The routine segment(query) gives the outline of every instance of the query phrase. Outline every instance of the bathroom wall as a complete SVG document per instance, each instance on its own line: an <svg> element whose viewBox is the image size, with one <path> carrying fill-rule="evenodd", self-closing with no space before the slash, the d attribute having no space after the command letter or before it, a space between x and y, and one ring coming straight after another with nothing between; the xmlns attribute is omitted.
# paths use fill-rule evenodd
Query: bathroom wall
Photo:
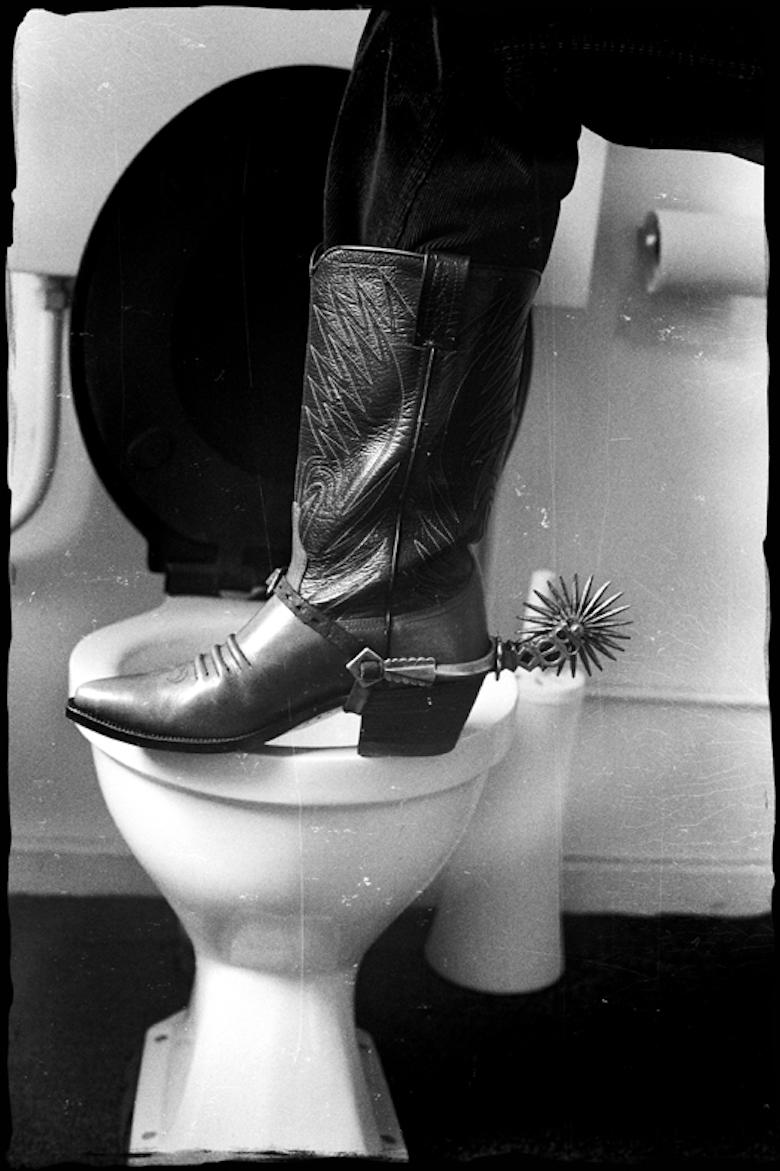
<svg viewBox="0 0 780 1171"><path fill-rule="evenodd" d="M723 156L629 150L586 141L580 206L597 207L584 247L586 280L575 296L554 298L555 274L573 270L562 250L575 247L576 231L563 231L537 319L536 367L526 417L499 491L488 556L495 629L511 634L534 568L612 579L630 601L635 625L627 653L589 686L567 803L564 840L566 905L572 910L754 912L768 905L772 799L771 758L764 675L765 593L762 551L766 497L766 360L764 299L725 296L651 297L642 288L635 236L647 210L667 206L761 215L761 169ZM74 275L93 220L119 174L144 142L180 109L221 82L267 65L307 61L348 66L365 14L219 8L133 9L57 16L40 10L29 13L17 37L15 92L18 164L13 270ZM94 783L87 745L62 716L70 649L86 631L157 604L162 587L145 569L145 544L117 512L92 473L75 424L66 375L60 387L61 421L58 455L43 506L11 540L13 641L9 669L12 889L71 892L151 889L110 823Z"/></svg>
<svg viewBox="0 0 780 1171"><path fill-rule="evenodd" d="M637 230L651 209L668 208L749 217L762 215L762 168L732 157L609 147L589 301L582 309L538 309L535 373L527 413L499 492L491 556L495 626L506 632L516 627L532 568L611 581L631 605L632 636L625 652L589 685L567 801L564 838L566 903L573 909L666 910L748 911L767 908L769 898L773 787L764 655L767 608L763 554L767 501L766 300L707 290L647 295L637 245Z"/></svg>
<svg viewBox="0 0 780 1171"><path fill-rule="evenodd" d="M10 255L11 268L74 274L89 231L103 203L122 171L149 138L178 112L220 84L260 69L295 64L318 64L349 68L367 12L295 11L228 6L127 8L62 15L38 9L29 12L17 32L14 58L18 180L15 197L15 239Z"/></svg>

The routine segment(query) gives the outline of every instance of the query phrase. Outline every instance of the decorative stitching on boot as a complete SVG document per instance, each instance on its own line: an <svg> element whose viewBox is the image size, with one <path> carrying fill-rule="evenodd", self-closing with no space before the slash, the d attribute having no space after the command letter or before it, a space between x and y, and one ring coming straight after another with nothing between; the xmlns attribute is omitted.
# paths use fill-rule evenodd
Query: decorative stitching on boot
<svg viewBox="0 0 780 1171"><path fill-rule="evenodd" d="M318 265L312 284L309 338L296 477L300 541L307 554L307 591L317 604L332 611L357 595L379 613L389 600L391 614L403 604L433 605L460 589L472 568L467 546L479 537L517 419L526 320L537 274L471 265L466 257L439 253L415 254L341 249Z"/></svg>

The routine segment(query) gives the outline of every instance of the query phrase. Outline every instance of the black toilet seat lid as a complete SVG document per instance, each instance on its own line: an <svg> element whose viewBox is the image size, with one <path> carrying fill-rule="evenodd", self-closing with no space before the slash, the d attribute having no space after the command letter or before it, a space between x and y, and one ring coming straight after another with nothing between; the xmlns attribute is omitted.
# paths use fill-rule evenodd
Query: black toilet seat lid
<svg viewBox="0 0 780 1171"><path fill-rule="evenodd" d="M293 66L254 73L222 85L181 112L142 149L118 181L97 219L86 248L74 291L70 354L74 401L85 442L98 474L124 514L148 539L150 569L164 573L169 594L258 590L271 570L289 560L290 519L307 323L309 258L321 239L323 185L328 148L347 77L345 70L315 66Z"/></svg>

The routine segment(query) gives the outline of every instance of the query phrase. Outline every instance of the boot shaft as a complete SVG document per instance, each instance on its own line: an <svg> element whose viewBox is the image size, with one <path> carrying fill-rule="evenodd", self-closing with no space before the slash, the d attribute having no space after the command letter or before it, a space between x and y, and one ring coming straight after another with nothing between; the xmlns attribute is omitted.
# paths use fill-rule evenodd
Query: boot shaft
<svg viewBox="0 0 780 1171"><path fill-rule="evenodd" d="M309 333L295 489L296 556L302 591L313 603L352 613L404 612L443 603L464 587L474 570L469 545L482 536L496 481L514 433L518 413L527 319L540 274L526 270L504 270L471 265L466 257L362 248L335 248L323 254L312 267Z"/></svg>

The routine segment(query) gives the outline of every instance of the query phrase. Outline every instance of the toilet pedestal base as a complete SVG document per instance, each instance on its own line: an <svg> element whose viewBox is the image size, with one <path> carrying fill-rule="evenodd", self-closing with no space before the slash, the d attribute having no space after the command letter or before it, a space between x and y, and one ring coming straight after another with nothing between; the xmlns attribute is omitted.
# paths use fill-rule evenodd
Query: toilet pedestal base
<svg viewBox="0 0 780 1171"><path fill-rule="evenodd" d="M128 1151L130 1165L167 1164L189 1165L224 1160L278 1161L280 1155L361 1155L381 1160L409 1161L381 1065L370 1037L364 1031L349 1029L341 1046L352 1078L340 1078L338 1053L334 1064L330 1100L323 1105L322 1046L303 1047L292 1052L286 1047L284 1022L273 1023L269 1012L247 1013L242 1032L224 1035L215 1055L212 1013L202 1011L197 988L190 1006L152 1027L146 1034L135 1098ZM235 1005L222 1004L216 1009L222 1026L237 1026ZM301 1012L311 1026L312 998ZM258 1045L258 1026L265 1034L265 1044Z"/></svg>

